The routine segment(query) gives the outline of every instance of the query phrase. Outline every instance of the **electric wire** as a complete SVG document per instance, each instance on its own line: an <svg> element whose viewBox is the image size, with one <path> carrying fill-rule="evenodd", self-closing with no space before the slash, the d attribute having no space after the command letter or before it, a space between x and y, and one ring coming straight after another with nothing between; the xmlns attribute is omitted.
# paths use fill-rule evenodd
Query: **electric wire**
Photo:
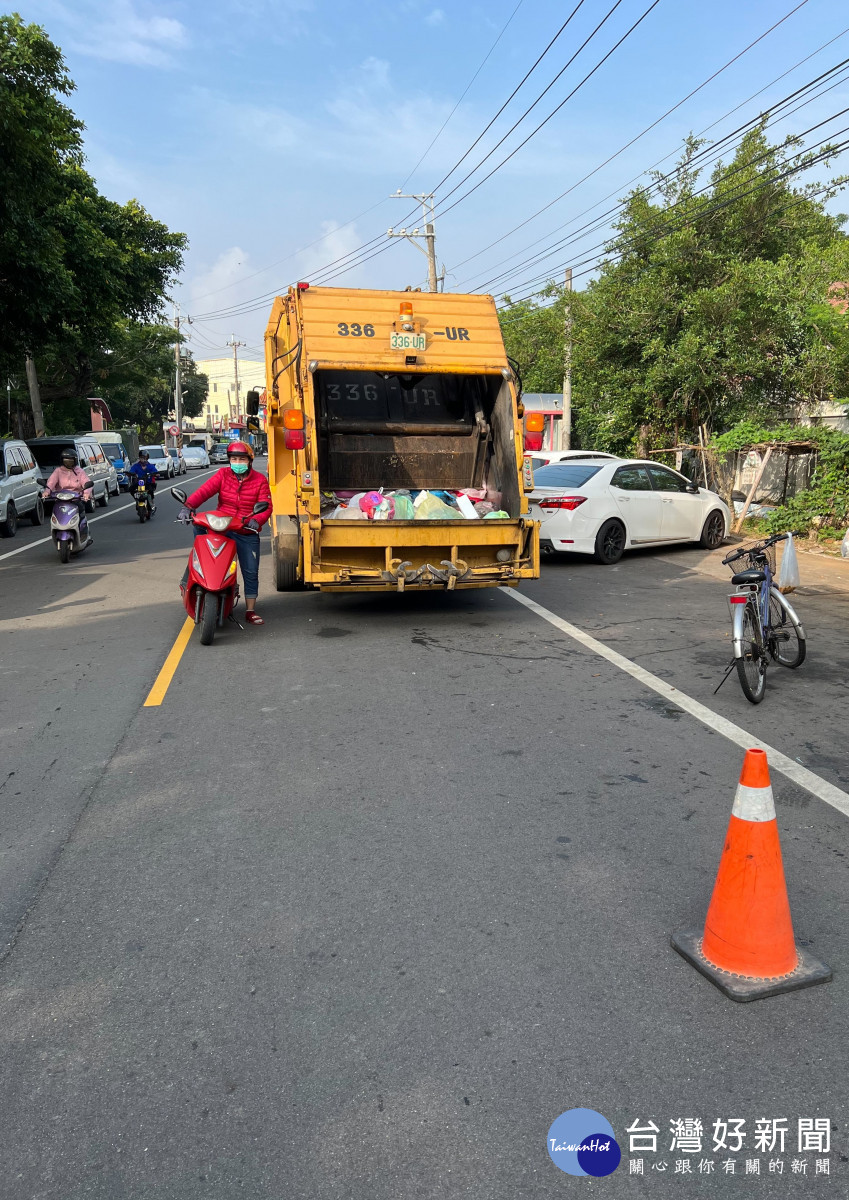
<svg viewBox="0 0 849 1200"><path fill-rule="evenodd" d="M519 0L507 21L502 28L486 55L440 128L415 165L401 184L399 189L401 192L424 161L454 115L486 64L525 0Z"/></svg>
<svg viewBox="0 0 849 1200"><path fill-rule="evenodd" d="M568 195L629 148L731 66L797 11L798 5L737 54L680 101L588 174L502 236L479 251L456 264L456 269L475 259L528 224ZM824 43L809 55L805 57L699 132L696 136L700 137L735 112L837 40L849 31L848 26L833 38ZM657 166L671 156L673 150L633 178L626 186ZM602 203L621 189L617 189L597 203Z"/></svg>
<svg viewBox="0 0 849 1200"><path fill-rule="evenodd" d="M806 148L789 159L805 156L805 161L758 182L755 186L744 191L739 191L702 211L678 221L662 221L647 232L626 240L622 248L615 242L600 243L595 249L613 246L613 253L605 259L603 255L593 255L577 263L574 267L586 267L581 271L573 271L573 283L576 278L594 272L602 261L614 263L621 260L630 248L639 244L647 248L687 225L695 224L736 202L811 168L820 162L839 157L849 146L849 137L841 143L827 143L824 139L813 147ZM819 188L798 198L800 203L814 195L822 194L838 185L832 181ZM510 300L512 305L518 304L543 293L551 281L549 276L546 281L546 286L525 296ZM532 286L546 276L542 276L525 281L522 286ZM849 131L849 125L829 136L833 137ZM760 155L745 166L751 166L768 155ZM823 147L818 153L811 155L818 145ZM701 192L714 185L708 184ZM665 211L672 211L678 204Z"/></svg>
<svg viewBox="0 0 849 1200"><path fill-rule="evenodd" d="M610 223L610 219L622 211L634 197L629 197L599 215L567 237L560 239L554 243L549 243L546 248L526 259L474 286L472 291L482 291L537 263L542 261L567 245L573 244L589 234ZM696 165L701 169L720 159L729 148L730 139L740 136L740 141L771 112L775 113L811 85L806 85L774 105L772 110L767 110L725 136L717 142L705 147L692 156L687 163L688 170ZM837 66L843 68L839 78L828 87L776 116L770 124L775 124L788 118L809 104L819 99L841 83L849 72L849 58ZM677 167L662 176L653 183L637 190L634 195L646 197L663 187L665 182L674 177L678 171ZM595 205L560 228L564 228L599 205ZM782 146L805 134L789 136L781 145ZM826 121L834 119L846 111L845 109L825 119ZM522 252L520 251L501 262L505 264ZM546 238L541 238L526 249L538 244ZM815 124L807 133L819 127ZM469 281L464 280L459 286L461 287Z"/></svg>
<svg viewBox="0 0 849 1200"><path fill-rule="evenodd" d="M344 274L355 267L363 265L379 254L384 252L388 249L392 243L388 244L384 243L374 250L375 243L382 239L383 235L379 235L364 244L355 251L350 252L339 259L335 260L324 268L319 269L318 276L315 280L316 284L321 284L339 276ZM572 96L577 88L566 98L531 134L517 147L492 171L482 180L478 182L475 186L462 196L445 210L446 212L455 207L475 191L485 182L511 158L541 129L544 124L554 116ZM791 16L808 2L808 0L801 0L801 2L795 6L788 13L756 39L748 46L741 51L731 61L716 72L698 88L693 91L690 95L694 94L714 78L734 62L760 41ZM262 307L267 300L278 293L280 289L278 287L273 293L267 294L261 297L257 297L252 301L245 301L242 305L229 308L224 310L219 310L214 313L200 315L217 317L225 314L242 315L252 311L256 311L258 307ZM582 86L600 67L621 44L624 39L641 23L660 0L654 0L654 3L649 7L632 27L628 31L624 36L604 57L581 83L578 87ZM457 167L474 147L480 139L479 137L466 153L443 179L437 187L446 181ZM552 43L549 43L549 45L537 61L536 66L545 54ZM689 96L677 104L675 108L680 107L689 97ZM499 112L493 120L493 122L506 106L506 103L499 111ZM518 89L517 87L511 95L507 102L507 104ZM332 271L333 266L338 266L340 269L336 271ZM521 83L524 83L530 73L529 71ZM450 195L458 189L456 187L447 195ZM457 187L462 186L462 182L469 178L468 175ZM570 19L576 10L575 9L568 19L566 25ZM444 215L443 210L440 210L440 215ZM664 119L664 117L659 117L658 121ZM487 127L487 129L491 127L492 121ZM535 219L532 217L527 220ZM559 34L553 39L553 42ZM520 228L523 226L519 226L515 228ZM522 224L528 223L524 221ZM520 83L519 87L523 86ZM674 111L674 108L669 111ZM556 204L556 201L551 202ZM539 211L546 211L544 209ZM514 229L511 233L516 231ZM545 207L551 207L549 205ZM365 251L371 251L368 253Z"/></svg>

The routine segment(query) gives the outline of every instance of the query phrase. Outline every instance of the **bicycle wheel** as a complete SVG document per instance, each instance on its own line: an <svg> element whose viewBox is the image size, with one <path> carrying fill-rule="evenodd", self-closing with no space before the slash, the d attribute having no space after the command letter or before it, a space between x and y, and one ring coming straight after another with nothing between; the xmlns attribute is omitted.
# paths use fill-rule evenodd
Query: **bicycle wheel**
<svg viewBox="0 0 849 1200"><path fill-rule="evenodd" d="M798 629L787 612L775 596L771 594L769 598L769 613L770 627L768 641L769 651L774 661L787 668L794 669L803 664L806 654L806 639L799 634Z"/></svg>
<svg viewBox="0 0 849 1200"><path fill-rule="evenodd" d="M760 619L755 602L750 601L746 605L743 616L742 658L735 660L742 689L747 699L755 705L763 700L765 693L767 657L762 648L762 639Z"/></svg>

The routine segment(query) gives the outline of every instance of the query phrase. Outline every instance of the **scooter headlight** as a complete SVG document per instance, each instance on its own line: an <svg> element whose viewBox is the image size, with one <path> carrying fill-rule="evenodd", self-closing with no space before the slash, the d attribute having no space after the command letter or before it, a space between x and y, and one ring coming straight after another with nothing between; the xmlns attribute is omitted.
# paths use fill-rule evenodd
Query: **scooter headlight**
<svg viewBox="0 0 849 1200"><path fill-rule="evenodd" d="M232 521L232 516L228 515L208 514L208 519L209 525L215 532L224 532L230 525Z"/></svg>

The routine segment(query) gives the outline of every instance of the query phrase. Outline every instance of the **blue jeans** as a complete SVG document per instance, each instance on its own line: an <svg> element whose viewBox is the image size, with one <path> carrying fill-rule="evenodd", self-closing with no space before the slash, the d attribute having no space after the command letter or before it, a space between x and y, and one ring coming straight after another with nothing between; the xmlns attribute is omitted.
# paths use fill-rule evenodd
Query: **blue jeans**
<svg viewBox="0 0 849 1200"><path fill-rule="evenodd" d="M237 555L243 579L245 599L256 598L258 594L258 582L260 551L260 538L257 534L234 532L226 535L236 541Z"/></svg>

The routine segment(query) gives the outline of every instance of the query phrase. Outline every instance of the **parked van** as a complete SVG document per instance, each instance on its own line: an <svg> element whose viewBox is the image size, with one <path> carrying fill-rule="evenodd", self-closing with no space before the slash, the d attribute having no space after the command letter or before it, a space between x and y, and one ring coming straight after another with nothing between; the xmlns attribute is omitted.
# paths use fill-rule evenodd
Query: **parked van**
<svg viewBox="0 0 849 1200"><path fill-rule="evenodd" d="M15 535L20 517L27 515L34 526L41 525L44 519L44 507L40 495L41 489L38 483L39 467L26 443L20 440L10 439L1 442L0 459L0 537L10 538Z"/></svg>
<svg viewBox="0 0 849 1200"><path fill-rule="evenodd" d="M93 482L93 501L87 505L88 511L93 511L95 502L103 508L108 504L110 494L118 495L117 473L93 434L86 435L69 435L48 437L28 440L27 444L35 457L42 477L47 478L61 463L62 450L73 446L78 456L78 464Z"/></svg>

